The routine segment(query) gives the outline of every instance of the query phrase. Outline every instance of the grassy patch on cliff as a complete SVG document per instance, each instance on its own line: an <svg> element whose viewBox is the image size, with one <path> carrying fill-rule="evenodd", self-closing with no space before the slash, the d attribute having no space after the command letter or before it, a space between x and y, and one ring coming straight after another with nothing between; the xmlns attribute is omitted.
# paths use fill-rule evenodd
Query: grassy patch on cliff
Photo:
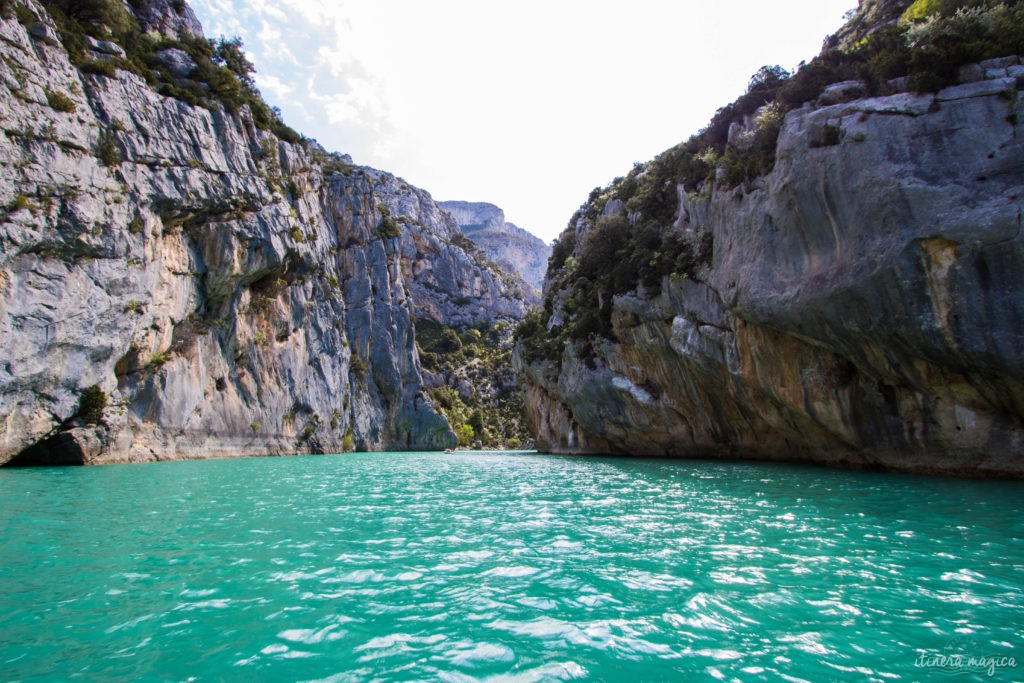
<svg viewBox="0 0 1024 683"><path fill-rule="evenodd" d="M503 322L493 326L481 325L461 330L427 320L416 321L416 338L422 367L439 385L427 390L435 406L448 420L462 447L473 446L519 448L530 439L524 424L522 395L518 389L517 378L511 367L512 329Z"/></svg>

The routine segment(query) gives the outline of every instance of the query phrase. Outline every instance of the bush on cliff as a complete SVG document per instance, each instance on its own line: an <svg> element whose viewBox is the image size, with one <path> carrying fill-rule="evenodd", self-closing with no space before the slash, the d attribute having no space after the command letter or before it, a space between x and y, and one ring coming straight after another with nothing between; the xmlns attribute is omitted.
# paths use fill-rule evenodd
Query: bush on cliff
<svg viewBox="0 0 1024 683"><path fill-rule="evenodd" d="M80 396L79 405L79 409L77 415L89 424L98 424L102 422L103 418L103 414L108 402L105 392L97 385L92 385L84 390Z"/></svg>

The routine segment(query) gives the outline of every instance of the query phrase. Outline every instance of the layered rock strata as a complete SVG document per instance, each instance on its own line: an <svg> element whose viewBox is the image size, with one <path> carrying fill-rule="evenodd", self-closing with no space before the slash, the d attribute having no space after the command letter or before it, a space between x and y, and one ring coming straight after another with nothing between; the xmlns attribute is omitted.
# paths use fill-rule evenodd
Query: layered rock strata
<svg viewBox="0 0 1024 683"><path fill-rule="evenodd" d="M645 296L642 288L613 300L613 338L594 343L592 358L583 358L567 343L560 362L520 361L527 375L527 410L543 451L798 460L847 466L977 475L1024 476L1024 237L1021 232L1024 178L1024 128L1019 115L1024 69L1014 57L963 70L967 81L934 94L903 93L834 103L826 98L787 114L779 137L774 170L757 181L728 190L676 187L680 200L673 229L687 236L709 235L714 255L696 277L667 277L657 297ZM579 245L593 225L583 219L575 226ZM604 211L624 212L621 203L609 202ZM568 293L552 292L552 300L563 305Z"/></svg>

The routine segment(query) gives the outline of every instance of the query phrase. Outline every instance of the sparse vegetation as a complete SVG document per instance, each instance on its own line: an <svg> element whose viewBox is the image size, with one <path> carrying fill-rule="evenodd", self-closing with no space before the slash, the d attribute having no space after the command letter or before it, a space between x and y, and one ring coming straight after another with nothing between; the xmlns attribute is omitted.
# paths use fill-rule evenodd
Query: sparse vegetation
<svg viewBox="0 0 1024 683"><path fill-rule="evenodd" d="M222 106L231 114L248 105L256 126L289 143L304 143L305 139L282 121L281 112L264 101L253 80L254 66L245 55L243 44L238 37L212 40L186 34L173 39L151 33L143 33L138 24L120 0L43 0L42 4L55 22L71 61L85 72L109 78L115 77L117 68L129 71L142 77L161 94L179 99L191 105L211 108ZM156 54L171 47L184 51L196 65L188 79L178 83L160 61ZM116 42L126 51L125 57L102 60L94 59L86 41L87 35ZM26 6L17 4L14 9L22 23L31 26L37 19Z"/></svg>
<svg viewBox="0 0 1024 683"><path fill-rule="evenodd" d="M38 19L37 17L28 6L18 3L14 3L13 0L9 3L14 5L14 14L20 23L27 28L32 26ZM4 13L5 18L9 18L5 8Z"/></svg>
<svg viewBox="0 0 1024 683"><path fill-rule="evenodd" d="M77 415L86 422L90 424L100 424L103 419L103 415L108 403L108 398L104 391L97 385L92 385L84 390L81 395L79 401L79 407Z"/></svg>
<svg viewBox="0 0 1024 683"><path fill-rule="evenodd" d="M368 375L368 367L365 360L360 356L356 354L352 354L350 360L350 372L355 379L360 382L365 382Z"/></svg>
<svg viewBox="0 0 1024 683"><path fill-rule="evenodd" d="M107 167L114 167L120 164L122 160L121 155L116 143L113 133L106 131L101 131L97 139L96 154L97 158Z"/></svg>
<svg viewBox="0 0 1024 683"><path fill-rule="evenodd" d="M162 351L151 354L148 365L154 368L160 368L170 360L171 356L170 351Z"/></svg>
<svg viewBox="0 0 1024 683"><path fill-rule="evenodd" d="M29 210L33 210L37 208L36 204L26 195L22 194L18 194L13 201L11 205L10 210L12 213L17 211L29 209Z"/></svg>
<svg viewBox="0 0 1024 683"><path fill-rule="evenodd" d="M376 236L382 239L391 239L401 237L401 229L397 221L390 216L385 216L381 221L375 232Z"/></svg>
<svg viewBox="0 0 1024 683"><path fill-rule="evenodd" d="M107 78L116 78L117 64L113 59L86 59L79 67L83 73L98 75Z"/></svg>
<svg viewBox="0 0 1024 683"><path fill-rule="evenodd" d="M55 91L46 89L45 93L49 106L55 110L66 113L73 113L76 109L76 105L72 99L67 95L59 91Z"/></svg>
<svg viewBox="0 0 1024 683"><path fill-rule="evenodd" d="M511 366L512 330L506 323L499 323L489 327L485 322L461 331L427 320L416 322L416 336L421 364L426 371L443 381L442 385L427 391L438 411L445 415L460 441L460 446L473 446L477 440L485 447L504 447L514 438L521 445L529 436L523 422L523 399Z"/></svg>

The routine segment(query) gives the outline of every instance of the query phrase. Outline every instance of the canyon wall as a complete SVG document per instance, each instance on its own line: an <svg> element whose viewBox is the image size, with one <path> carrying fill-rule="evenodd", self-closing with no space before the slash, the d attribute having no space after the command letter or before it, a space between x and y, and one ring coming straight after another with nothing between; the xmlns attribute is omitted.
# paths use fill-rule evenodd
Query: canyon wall
<svg viewBox="0 0 1024 683"><path fill-rule="evenodd" d="M866 98L862 84L842 83L784 117L771 172L750 182L665 185L679 199L669 230L701 257L654 288L641 286L612 298L609 334L552 346L537 334L532 349L521 340L517 360L527 376L527 411L541 449L553 452L798 460L845 466L976 475L1024 476L1024 237L1021 233L1024 179L1024 128L1019 115L1024 68L1013 56L962 69L963 83L932 93L901 92ZM552 273L543 333L553 339L574 312L580 279L572 272L602 220L637 226L645 217L613 197L595 195L562 238L572 251ZM742 125L730 132L730 144L742 144Z"/></svg>
<svg viewBox="0 0 1024 683"><path fill-rule="evenodd" d="M535 235L505 220L504 212L493 204L482 202L446 201L440 203L441 208L451 213L463 233L468 237L492 260L508 271L518 273L532 288L531 304L539 303L539 294L542 287L551 248Z"/></svg>
<svg viewBox="0 0 1024 683"><path fill-rule="evenodd" d="M358 167L308 141L289 142L256 125L250 107L203 106L159 93L153 82L129 70L122 45L87 36L86 65L73 63L59 26L42 5L30 0L5 6L0 26L0 128L0 165L5 178L0 193L0 452L0 464L8 461L93 463L221 456L392 449L441 449L455 444L455 435L424 393L415 339L416 316L439 316L476 321L515 320L524 311L516 280L451 241L458 228L426 193L380 171ZM153 40L185 38L201 29L184 3L150 2L136 19ZM185 63L176 79L153 72L171 86L198 91L184 51L168 49L157 54L169 68Z"/></svg>

